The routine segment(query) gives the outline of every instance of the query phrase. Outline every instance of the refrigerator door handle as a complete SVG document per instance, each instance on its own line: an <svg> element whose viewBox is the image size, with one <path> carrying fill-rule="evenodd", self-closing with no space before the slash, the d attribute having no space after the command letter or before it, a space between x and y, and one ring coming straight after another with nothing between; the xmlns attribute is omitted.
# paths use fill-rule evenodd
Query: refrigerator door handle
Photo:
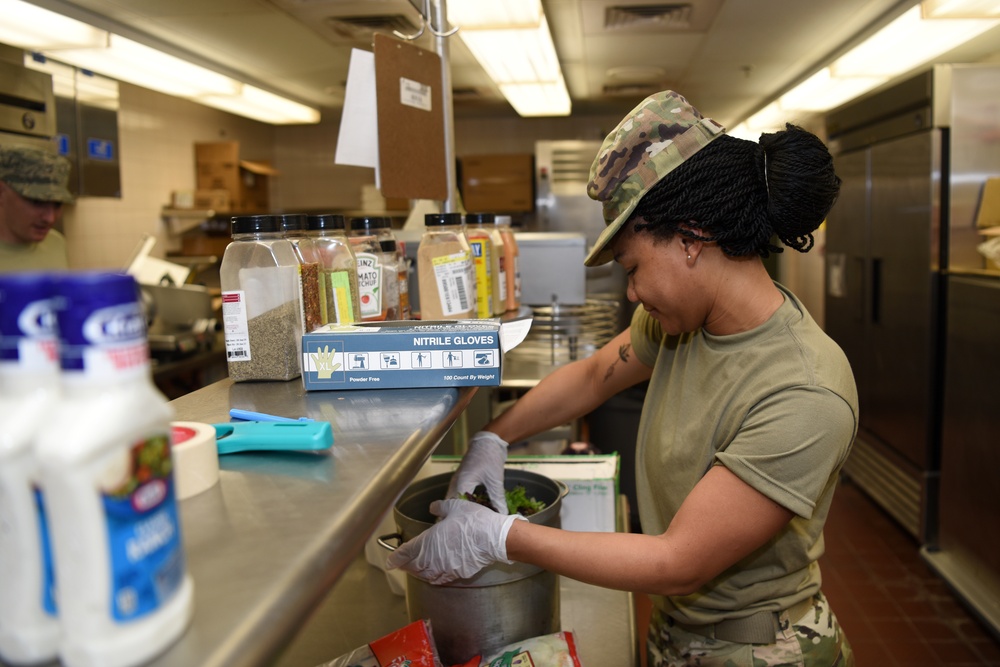
<svg viewBox="0 0 1000 667"><path fill-rule="evenodd" d="M881 302L882 294L882 258L872 258L871 263L871 322L876 325L880 323L882 306Z"/></svg>
<svg viewBox="0 0 1000 667"><path fill-rule="evenodd" d="M860 287L856 301L856 311L855 320L858 322L864 322L866 318L866 303L863 297L864 291L864 287L867 283L866 276L866 261L864 256L856 256L852 258L856 262L858 269L858 273L860 280L858 284Z"/></svg>

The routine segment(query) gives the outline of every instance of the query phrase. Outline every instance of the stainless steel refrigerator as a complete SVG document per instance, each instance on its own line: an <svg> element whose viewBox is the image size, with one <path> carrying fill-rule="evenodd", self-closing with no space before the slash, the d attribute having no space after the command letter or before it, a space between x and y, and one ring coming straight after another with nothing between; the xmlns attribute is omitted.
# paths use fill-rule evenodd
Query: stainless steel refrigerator
<svg viewBox="0 0 1000 667"><path fill-rule="evenodd" d="M1000 502L1000 484L979 485L978 516L966 516L972 508L961 496L973 480L960 447L993 447L997 439L943 437L943 433L968 423L970 415L989 420L996 411L960 398L978 391L954 358L964 351L952 294L963 292L959 274L979 272L981 281L993 278L976 252L975 211L985 179L1000 174L1000 68L995 65L937 66L894 87L842 107L827 116L828 138L843 185L840 198L827 218L825 327L849 357L859 388L860 430L844 472L916 538L932 566L938 553L963 554L952 575L937 567L951 583L988 562L1000 567L996 556L976 557L975 536L955 520L962 515L965 523L989 516L995 526ZM1000 289L981 291L982 303L965 298L960 318L967 323L1000 306ZM991 340L1000 340L999 328Z"/></svg>

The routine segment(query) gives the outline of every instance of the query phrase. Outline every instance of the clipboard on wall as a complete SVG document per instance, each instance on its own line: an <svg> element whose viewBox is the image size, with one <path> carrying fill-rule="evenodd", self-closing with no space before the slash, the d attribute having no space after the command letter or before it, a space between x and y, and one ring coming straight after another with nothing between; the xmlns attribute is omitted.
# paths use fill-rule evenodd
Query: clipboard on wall
<svg viewBox="0 0 1000 667"><path fill-rule="evenodd" d="M441 62L439 55L385 35L375 33L374 42L380 182L383 198L394 198L444 200L448 198L448 186L446 173Z"/></svg>

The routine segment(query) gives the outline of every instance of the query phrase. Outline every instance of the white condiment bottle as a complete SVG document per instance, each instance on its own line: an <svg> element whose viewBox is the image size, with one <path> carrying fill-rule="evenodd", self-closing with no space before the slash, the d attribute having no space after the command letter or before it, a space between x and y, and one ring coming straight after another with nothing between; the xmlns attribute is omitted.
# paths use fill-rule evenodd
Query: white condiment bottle
<svg viewBox="0 0 1000 667"><path fill-rule="evenodd" d="M182 634L192 615L193 585L186 567L174 487L170 442L171 407L152 383L144 314L139 303L138 287L131 276L112 273L83 273L56 277L62 399L53 405L38 438L36 448L53 549L61 630L60 657L65 667L132 667L159 655Z"/></svg>
<svg viewBox="0 0 1000 667"><path fill-rule="evenodd" d="M57 655L59 632L51 573L51 559L41 494L37 487L36 435L59 400L59 376L58 345L53 308L53 285L48 276L41 274L0 274L0 445L0 659L15 664L32 664L52 661Z"/></svg>

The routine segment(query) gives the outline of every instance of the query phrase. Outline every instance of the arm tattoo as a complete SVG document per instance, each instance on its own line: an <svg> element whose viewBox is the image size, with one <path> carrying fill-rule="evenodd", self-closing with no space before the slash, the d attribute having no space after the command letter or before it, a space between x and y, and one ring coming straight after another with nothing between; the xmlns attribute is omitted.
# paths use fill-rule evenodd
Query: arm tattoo
<svg viewBox="0 0 1000 667"><path fill-rule="evenodd" d="M615 360L612 364L609 365L604 378L604 382L608 381L612 375L615 367L619 361L628 362L630 353L631 344L624 344L619 347L618 352L619 359Z"/></svg>

